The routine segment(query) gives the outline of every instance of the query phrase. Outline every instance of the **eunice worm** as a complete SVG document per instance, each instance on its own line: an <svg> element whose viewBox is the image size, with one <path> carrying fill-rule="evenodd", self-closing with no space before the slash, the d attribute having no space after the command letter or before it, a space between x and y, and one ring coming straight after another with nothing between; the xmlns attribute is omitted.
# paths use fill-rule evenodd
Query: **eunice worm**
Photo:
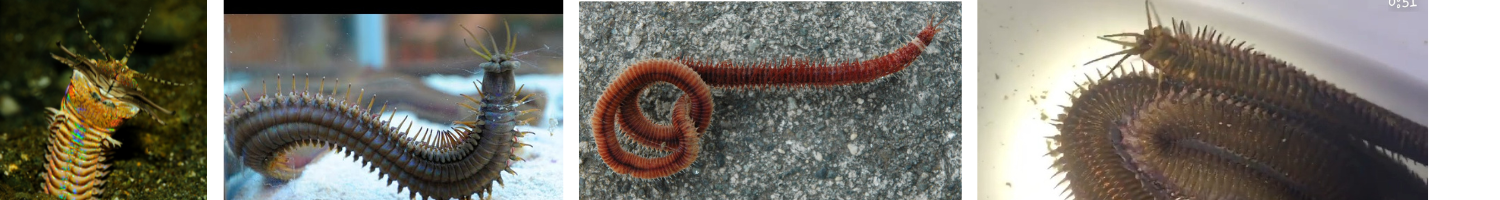
<svg viewBox="0 0 1500 200"><path fill-rule="evenodd" d="M337 80L332 93L324 94L324 82L320 81L316 90L312 90L310 78L304 78L302 89L298 91L294 76L290 92L283 93L279 79L274 94L263 84L266 95L254 101L247 95L245 103L227 112L226 123L229 150L251 168L264 175L283 180L299 177L300 171L292 170L281 155L289 149L309 145L333 147L368 164L372 172L378 169L382 178L389 176L387 183L397 182L398 192L410 186L410 197L444 199L468 197L475 194L487 195L495 182L503 183L501 172L515 173L510 167L513 161L521 160L514 153L514 149L529 145L519 142L519 138L531 132L516 131L513 127L529 123L529 119L516 119L520 115L535 110L517 110L515 106L525 103L528 96L518 97L513 71L520 64L513 58L515 39L509 33L507 21L507 46L502 54L492 40L496 53L480 43L483 52L469 48L486 61L478 65L484 73L481 82L476 85L480 99L464 96L479 107L460 104L476 113L471 120L454 122L462 126L447 130L431 130L423 129L413 132L406 119L392 127L394 111L387 113L383 105L379 111L373 110L374 96L365 101L362 91L354 101L348 101L353 92L347 85L342 97L338 95ZM379 117L388 115L384 121ZM237 105L230 99L230 105Z"/></svg>
<svg viewBox="0 0 1500 200"><path fill-rule="evenodd" d="M744 65L737 65L727 61L719 62L700 61L680 58L669 60L648 60L636 63L625 70L607 88L599 99L591 119L595 143L599 148L599 154L604 163L617 173L644 179L658 178L674 174L692 165L699 154L701 137L711 125L713 99L709 91L709 86L734 88L749 87L781 87L826 86L868 82L899 71L916 60L939 30L929 21L928 25L917 34L917 40L912 41L890 53L870 60L832 64L813 62L801 59L788 59ZM671 83L686 93L674 103L670 124L658 124L646 118L639 107L639 97L644 88L659 82ZM653 149L674 151L670 155L656 158L647 158L623 150L615 134L616 124L633 141Z"/></svg>
<svg viewBox="0 0 1500 200"><path fill-rule="evenodd" d="M1175 30L1153 25L1143 33L1128 33L1108 35L1100 38L1129 47L1104 57L1139 55L1161 73L1148 73L1137 68L1117 77L1115 67L1079 87L1079 91L1071 94L1072 104L1059 119L1057 140L1059 144L1053 151L1062 155L1053 165L1069 184L1069 195L1081 199L1392 199L1421 199L1426 197L1426 183L1396 159L1388 158L1379 148L1391 149L1399 155L1425 163L1425 126L1418 125L1308 75L1288 64L1228 39L1205 27L1189 33L1187 23L1176 23ZM1115 36L1135 36L1135 42L1106 39ZM1147 2L1149 24L1151 5Z"/></svg>
<svg viewBox="0 0 1500 200"><path fill-rule="evenodd" d="M104 176L108 173L109 165L104 163L105 159L103 154L105 149L119 146L120 142L110 137L117 127L140 112L145 112L159 123L163 123L159 118L158 111L170 115L174 113L158 105L143 95L134 78L142 78L165 84L177 86L183 85L146 76L129 68L126 64L134 48L134 43L139 40L140 30L124 56L117 60L110 56L84 27L85 33L106 58L102 60L83 57L70 51L59 42L58 46L67 56L52 55L53 58L69 66L73 71L68 88L60 109L47 108L52 114L49 140L50 144L46 162L45 182L41 185L44 191L61 199L94 199L100 194ZM82 28L81 14L78 20ZM145 21L139 29L144 30Z"/></svg>

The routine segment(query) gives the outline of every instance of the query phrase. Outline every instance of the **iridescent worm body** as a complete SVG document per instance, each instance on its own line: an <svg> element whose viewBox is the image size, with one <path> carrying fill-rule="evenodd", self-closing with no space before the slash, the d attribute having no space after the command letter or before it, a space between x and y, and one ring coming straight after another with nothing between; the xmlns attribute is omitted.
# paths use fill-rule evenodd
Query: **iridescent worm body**
<svg viewBox="0 0 1500 200"><path fill-rule="evenodd" d="M158 111L169 115L173 113L159 106L142 95L134 78L143 78L170 85L182 85L148 77L125 66L134 44L121 60L113 60L102 48L98 50L106 56L105 60L90 59L73 53L58 43L58 47L68 56L51 55L53 58L73 68L71 79L60 109L48 108L52 115L47 162L43 191L60 199L95 199L98 195L108 168L103 154L106 148L121 145L110 136L122 122L140 112L146 112L156 119Z"/></svg>
<svg viewBox="0 0 1500 200"><path fill-rule="evenodd" d="M655 59L639 62L629 67L610 83L598 100L591 120L595 142L601 159L616 173L644 179L660 178L674 174L692 165L699 154L701 137L711 124L713 100L709 90L711 86L731 88L829 86L868 82L900 71L917 59L939 30L930 22L918 33L916 39L888 54L865 61L838 63L820 63L799 59L787 59L775 62L763 62L747 65L737 65L730 62L711 62L679 58L672 60ZM639 107L639 97L647 86L663 82L674 85L686 93L674 103L670 124L658 124L646 118ZM616 125L632 141L655 150L674 151L669 156L648 158L623 150L616 135Z"/></svg>
<svg viewBox="0 0 1500 200"><path fill-rule="evenodd" d="M292 91L283 94L279 78L274 93L263 85L267 95L251 101L248 94L243 104L228 103L234 107L226 113L226 129L228 150L250 168L272 178L287 180L300 176L302 172L288 167L282 154L290 149L311 145L336 148L348 155L356 156L374 172L378 168L381 177L398 184L398 192L409 187L411 197L443 199L468 197L475 194L486 195L495 181L503 184L501 172L516 173L510 168L513 161L521 160L514 153L514 149L527 145L519 142L519 137L530 132L516 131L514 127L529 122L516 117L532 110L517 110L516 106L525 102L527 97L517 97L513 72L519 63L512 59L514 39L509 39L512 45L503 52L491 53L487 47L483 53L475 52L486 60L478 66L484 71L479 90L480 99L469 98L478 108L466 104L462 105L477 113L473 120L454 122L462 126L447 130L411 130L405 119L393 125L394 112L387 117L384 106L378 111L373 109L374 98L365 101L363 92L353 100L348 96L355 91L346 89L341 99L337 87L325 95L322 81L314 89L309 77L299 89L293 76Z"/></svg>

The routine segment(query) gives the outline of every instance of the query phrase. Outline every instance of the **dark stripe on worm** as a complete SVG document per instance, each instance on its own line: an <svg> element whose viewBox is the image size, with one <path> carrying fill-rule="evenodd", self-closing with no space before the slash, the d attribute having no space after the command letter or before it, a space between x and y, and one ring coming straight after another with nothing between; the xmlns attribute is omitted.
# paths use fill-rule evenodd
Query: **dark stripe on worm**
<svg viewBox="0 0 1500 200"><path fill-rule="evenodd" d="M710 62L679 58L672 60L646 60L633 65L611 82L598 101L591 119L595 141L601 158L616 173L644 179L660 178L674 174L692 165L699 154L701 137L710 128L713 102L709 86L730 88L826 86L868 82L902 70L919 56L939 29L930 22L917 34L918 38L888 54L865 61L834 64L813 63L802 59L787 58L777 62L763 62L746 65L737 65L727 61ZM639 96L644 88L658 82L670 83L686 92L674 105L670 124L658 124L646 118L639 107ZM647 158L622 150L620 140L615 137L617 124L627 137L639 144L658 150L674 150L670 155L656 158Z"/></svg>

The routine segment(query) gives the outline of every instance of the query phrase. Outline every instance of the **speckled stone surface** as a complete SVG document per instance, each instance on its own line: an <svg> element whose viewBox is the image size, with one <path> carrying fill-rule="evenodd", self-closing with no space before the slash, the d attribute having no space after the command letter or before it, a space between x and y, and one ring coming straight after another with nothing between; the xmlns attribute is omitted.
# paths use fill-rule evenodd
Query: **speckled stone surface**
<svg viewBox="0 0 1500 200"><path fill-rule="evenodd" d="M902 3L863 2L695 3L644 3L582 2L580 25L580 123L580 198L590 199L684 198L693 199L958 199L961 191L960 70L960 2L924 2ZM914 39L916 35L934 16L947 20L936 26L942 29L920 57L904 70L871 82L844 86L788 89L714 89L714 120L705 135L701 157L690 167L670 177L644 180L614 173L598 157L590 120L596 101L608 84L625 68L640 60L685 56L745 62L788 57L837 60L865 60L889 53ZM649 117L663 122L670 105L682 91L668 85L656 85L642 97L642 107ZM653 156L666 155L628 144L627 151Z"/></svg>

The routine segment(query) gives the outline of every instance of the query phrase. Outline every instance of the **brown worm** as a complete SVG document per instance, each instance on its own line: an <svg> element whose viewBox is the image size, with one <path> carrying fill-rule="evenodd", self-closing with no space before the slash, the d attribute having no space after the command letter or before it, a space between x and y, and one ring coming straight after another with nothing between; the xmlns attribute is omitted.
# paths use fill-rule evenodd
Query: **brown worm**
<svg viewBox="0 0 1500 200"><path fill-rule="evenodd" d="M46 164L45 182L41 185L45 192L60 199L95 199L101 192L104 177L108 172L109 165L105 163L104 150L122 145L111 136L123 122L141 112L147 113L160 124L159 112L170 116L173 112L163 108L144 96L135 79L140 78L177 86L183 85L149 77L129 68L126 64L134 49L134 44L130 45L125 55L119 61L110 56L84 28L85 33L106 58L102 60L79 56L58 43L67 57L52 54L53 58L73 69L72 76L60 109L48 108L52 115ZM79 26L83 26L80 15ZM136 41L140 34L138 30ZM145 27L144 21L141 30Z"/></svg>
<svg viewBox="0 0 1500 200"><path fill-rule="evenodd" d="M383 179L388 175L387 184L397 183L398 191L411 187L410 197L444 199L469 197L476 194L487 195L495 182L503 183L501 172L515 173L510 167L513 161L521 160L514 153L515 149L527 145L519 142L519 137L529 133L515 130L515 126L529 123L517 116L531 111L515 109L517 105L525 103L527 97L517 97L513 69L520 64L512 58L514 38L505 51L492 53L481 44L484 53L473 50L486 61L479 65L484 74L478 86L479 98L468 98L479 107L464 105L477 114L471 120L454 122L463 126L449 130L412 130L405 120L392 127L393 113L384 120L379 117L387 115L384 106L378 111L373 109L374 97L366 102L362 93L351 102L349 97L354 91L345 88L344 96L339 96L337 88L330 94L323 93L324 81L313 88L310 78L305 78L299 91L294 76L291 91L283 93L279 78L276 93L270 93L269 86L262 85L267 94L238 106L230 99L234 108L226 113L226 133L229 150L246 165L264 175L279 179L291 179L301 175L282 156L287 150L310 145L333 147L346 154L356 156L374 172L377 168Z"/></svg>
<svg viewBox="0 0 1500 200"><path fill-rule="evenodd" d="M1133 55L1137 55L1159 70L1164 78L1182 79L1202 83L1206 87L1212 87L1224 91L1233 91L1240 96L1246 96L1273 104L1282 109L1311 114L1306 120L1315 120L1321 123L1313 123L1320 132L1329 132L1334 130L1351 129L1346 136L1368 141L1375 146L1391 150L1397 154L1422 164L1427 164L1427 131L1426 127L1314 77L1284 61L1271 57L1248 46L1244 42L1228 38L1207 27L1193 27L1185 22L1174 20L1174 27L1168 28L1158 22L1142 33L1125 33L1102 36L1103 40L1125 45L1128 49L1099 58L1094 61L1118 55L1125 55L1120 62ZM1116 36L1136 37L1134 42L1105 38ZM1151 3L1147 1L1147 24L1151 24Z"/></svg>
<svg viewBox="0 0 1500 200"><path fill-rule="evenodd" d="M1108 55L1139 55L1161 73L1134 72L1113 77L1114 69L1083 85L1072 96L1072 104L1058 120L1059 135L1052 137L1060 144L1052 151L1061 155L1053 165L1069 184L1069 196L1084 199L1425 199L1426 182L1396 159L1386 156L1380 148L1389 149L1405 157L1425 164L1425 128L1311 76L1286 63L1224 38L1208 28L1200 28L1198 32L1187 32L1187 23L1176 23L1176 31L1155 25L1142 34L1130 33L1104 36L1136 36L1136 42L1104 39L1127 46L1127 50Z"/></svg>
<svg viewBox="0 0 1500 200"><path fill-rule="evenodd" d="M900 71L917 59L939 29L930 23L917 34L917 39L888 54L866 61L828 64L788 58L780 61L738 65L727 61L711 62L680 58L673 60L651 60L643 61L629 67L610 84L599 99L591 119L595 141L601 158L616 173L644 179L660 178L674 174L692 165L699 154L701 137L710 128L713 102L709 86L734 88L753 87L787 87L840 85L867 82ZM646 87L659 82L667 82L686 92L673 106L671 124L658 124L646 118L639 107L639 96ZM637 143L653 149L674 151L669 155L656 158L646 158L623 150L615 135L617 123L624 134Z"/></svg>

